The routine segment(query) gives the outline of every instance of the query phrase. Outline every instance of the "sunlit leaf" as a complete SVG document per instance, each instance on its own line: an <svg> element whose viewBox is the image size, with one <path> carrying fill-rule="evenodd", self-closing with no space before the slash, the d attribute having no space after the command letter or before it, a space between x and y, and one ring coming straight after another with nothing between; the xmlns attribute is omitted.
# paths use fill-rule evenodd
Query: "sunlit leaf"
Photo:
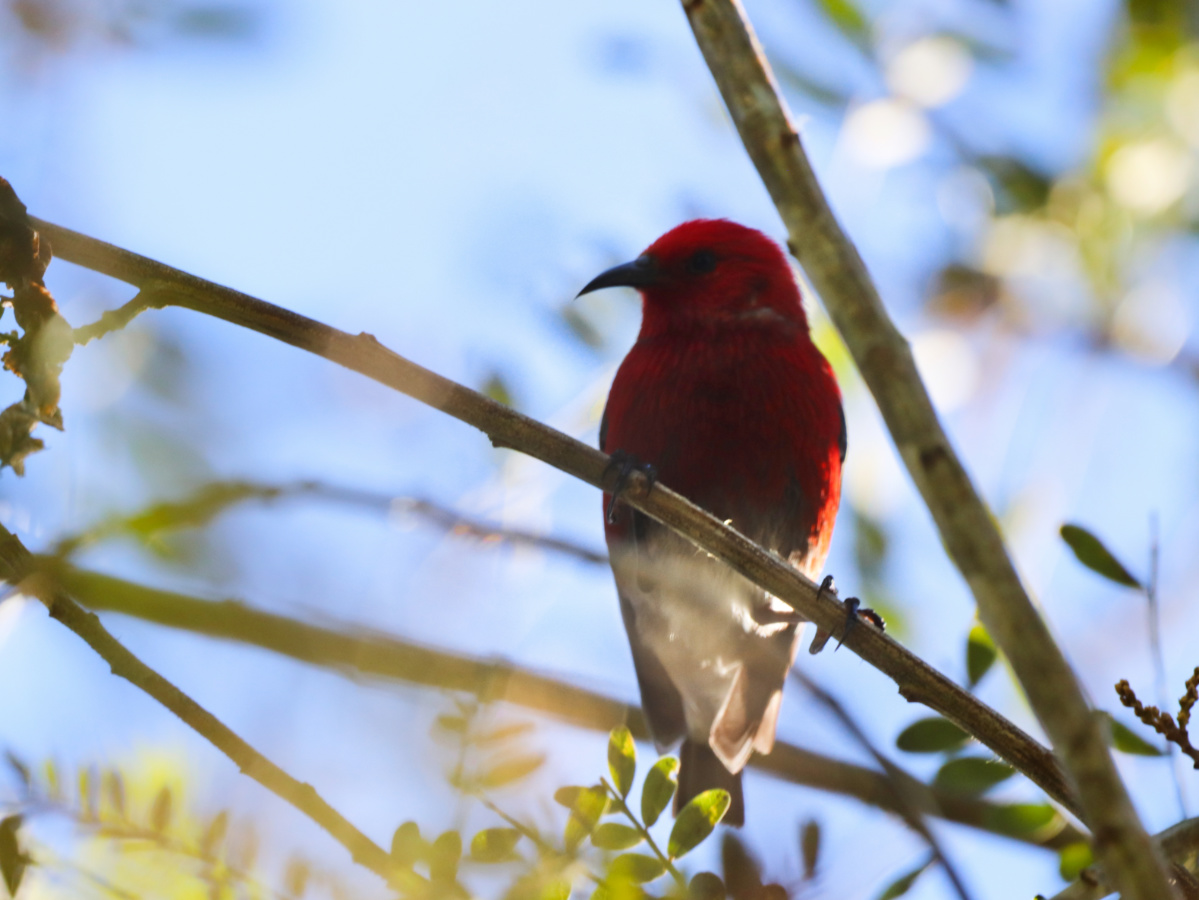
<svg viewBox="0 0 1199 900"><path fill-rule="evenodd" d="M608 764L615 788L623 799L627 797L633 785L636 771L636 758L634 742L631 733L627 727L621 726L611 730L608 751Z"/></svg>
<svg viewBox="0 0 1199 900"><path fill-rule="evenodd" d="M200 855L205 858L210 858L214 857L225 837L228 827L229 815L227 811L221 810L213 819L205 831L200 842Z"/></svg>
<svg viewBox="0 0 1199 900"><path fill-rule="evenodd" d="M914 753L939 753L957 749L970 739L970 735L954 723L940 716L933 716L918 720L905 728L896 738L896 746L901 750Z"/></svg>
<svg viewBox="0 0 1199 900"><path fill-rule="evenodd" d="M666 870L665 864L656 857L641 854L627 853L619 856L613 860L609 871L612 879L618 881L626 881L638 884L649 882L661 876Z"/></svg>
<svg viewBox="0 0 1199 900"><path fill-rule="evenodd" d="M904 895L910 890L917 880L929 867L934 859L931 855L921 864L902 875L894 881L879 895L878 900L893 900Z"/></svg>
<svg viewBox="0 0 1199 900"><path fill-rule="evenodd" d="M1081 526L1073 524L1064 524L1060 530L1061 536L1083 565L1110 580L1122 585L1140 589L1141 584L1096 536Z"/></svg>
<svg viewBox="0 0 1199 900"><path fill-rule="evenodd" d="M430 848L428 860L430 877L434 881L443 881L447 882L455 880L457 876L458 865L462 855L462 839L458 832L453 830L449 830L444 832L435 839Z"/></svg>
<svg viewBox="0 0 1199 900"><path fill-rule="evenodd" d="M95 774L93 770L86 766L80 768L78 778L78 788L80 804L80 811L82 818L86 821L95 820L98 816L97 786Z"/></svg>
<svg viewBox="0 0 1199 900"><path fill-rule="evenodd" d="M934 787L960 794L977 795L983 793L1015 774L1015 769L1001 760L969 756L949 760L940 768L933 781Z"/></svg>
<svg viewBox="0 0 1199 900"><path fill-rule="evenodd" d="M474 743L480 745L496 744L505 742L533 731L536 726L531 722L516 722L494 728L476 735L472 738Z"/></svg>
<svg viewBox="0 0 1199 900"><path fill-rule="evenodd" d="M656 762L647 774L642 790L641 803L642 820L646 827L652 826L670 803L678 786L674 777L679 764L675 757L664 757Z"/></svg>
<svg viewBox="0 0 1199 900"><path fill-rule="evenodd" d="M516 828L491 828L479 832L471 839L470 852L471 857L477 861L487 863L501 862L517 858L514 850L522 835Z"/></svg>
<svg viewBox="0 0 1199 900"><path fill-rule="evenodd" d="M172 807L172 795L169 787L163 786L157 794L152 806L150 816L151 827L158 832L165 832L170 822Z"/></svg>
<svg viewBox="0 0 1199 900"><path fill-rule="evenodd" d="M49 799L56 801L62 799L62 789L57 766L53 760L47 759L43 765L43 775L45 786L45 791Z"/></svg>
<svg viewBox="0 0 1199 900"><path fill-rule="evenodd" d="M478 777L477 781L480 786L486 789L496 789L516 782L528 777L544 764L546 757L540 754L512 758L499 762Z"/></svg>
<svg viewBox="0 0 1199 900"><path fill-rule="evenodd" d="M435 725L438 730L451 734L462 734L466 732L468 725L468 721L465 717L459 716L453 716L444 714L436 717L435 721Z"/></svg>
<svg viewBox="0 0 1199 900"><path fill-rule="evenodd" d="M499 373L492 373L481 387L480 392L489 398L502 405L511 407L513 403L513 395L504 378Z"/></svg>
<svg viewBox="0 0 1199 900"><path fill-rule="evenodd" d="M1005 834L1020 835L1031 839L1042 838L1057 832L1063 827L1064 821L1054 808L1048 804L1009 804L988 808L984 815L984 822L987 827Z"/></svg>
<svg viewBox="0 0 1199 900"><path fill-rule="evenodd" d="M1133 755L1152 756L1164 756L1164 751L1146 740L1134 731L1109 715L1105 713L1110 727L1109 735L1110 745L1115 749L1121 752Z"/></svg>
<svg viewBox="0 0 1199 900"><path fill-rule="evenodd" d="M103 795L118 817L122 819L126 818L125 788L121 774L115 770L106 770L102 776L103 788Z"/></svg>
<svg viewBox="0 0 1199 900"><path fill-rule="evenodd" d="M554 795L555 801L569 809L571 813L566 825L564 837L568 849L574 850L594 829L607 808L609 797L602 787L587 788L573 786L560 788Z"/></svg>
<svg viewBox="0 0 1199 900"><path fill-rule="evenodd" d="M808 819L801 828L800 837L801 852L804 871L804 879L810 881L815 877L818 863L821 840L821 826L815 819Z"/></svg>
<svg viewBox="0 0 1199 900"><path fill-rule="evenodd" d="M428 852L428 844L422 836L418 824L412 821L406 821L397 828L393 835L390 851L392 858L399 867L410 868L418 861L426 857Z"/></svg>
<svg viewBox="0 0 1199 900"><path fill-rule="evenodd" d="M644 836L636 829L622 823L600 823L591 834L592 844L600 849L614 851L627 850L642 842Z"/></svg>
<svg viewBox="0 0 1199 900"><path fill-rule="evenodd" d="M680 858L702 842L714 829L728 810L731 800L729 792L723 789L717 788L704 791L693 798L680 810L669 836L667 854L671 860Z"/></svg>
<svg viewBox="0 0 1199 900"><path fill-rule="evenodd" d="M985 627L981 624L974 624L968 636L966 650L966 664L969 687L974 688L982 679L990 669L997 657L997 650Z"/></svg>
<svg viewBox="0 0 1199 900"><path fill-rule="evenodd" d="M845 34L857 42L866 36L868 29L868 23L864 15L852 0L818 0L820 7L834 24Z"/></svg>
<svg viewBox="0 0 1199 900"><path fill-rule="evenodd" d="M1069 882L1077 879L1083 870L1094 862L1092 851L1089 842L1081 841L1067 845L1059 851L1059 870L1063 879Z"/></svg>
<svg viewBox="0 0 1199 900"><path fill-rule="evenodd" d="M304 859L296 858L290 861L285 871L284 880L285 891L289 897L299 898L306 892L311 872L309 864Z"/></svg>

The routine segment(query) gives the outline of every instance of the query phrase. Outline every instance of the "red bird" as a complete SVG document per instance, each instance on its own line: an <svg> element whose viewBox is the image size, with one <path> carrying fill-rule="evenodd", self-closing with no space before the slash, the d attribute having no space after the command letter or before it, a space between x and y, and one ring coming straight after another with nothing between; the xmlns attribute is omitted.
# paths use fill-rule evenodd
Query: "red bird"
<svg viewBox="0 0 1199 900"><path fill-rule="evenodd" d="M812 343L797 284L783 251L760 232L725 220L696 220L682 224L658 239L636 260L601 273L580 294L617 285L637 288L644 302L640 336L616 373L600 428L600 449L654 468L657 479L784 558L814 581L825 563L838 506L846 435L839 390L829 363ZM767 754L773 746L783 683L798 649L799 629L793 610L661 525L605 494L606 536L644 708L655 743L661 750L682 740L675 812L699 792L718 786L733 797L724 821L739 826L745 819L740 773L754 749Z"/></svg>

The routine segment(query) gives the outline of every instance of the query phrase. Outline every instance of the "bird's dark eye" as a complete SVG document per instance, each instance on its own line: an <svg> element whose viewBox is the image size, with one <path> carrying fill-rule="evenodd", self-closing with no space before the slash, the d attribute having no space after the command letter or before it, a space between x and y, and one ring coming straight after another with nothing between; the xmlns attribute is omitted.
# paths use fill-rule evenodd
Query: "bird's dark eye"
<svg viewBox="0 0 1199 900"><path fill-rule="evenodd" d="M714 270L717 263L717 259L715 253L710 250L704 249L695 252L689 259L687 263L688 270L694 273L701 274L708 273Z"/></svg>

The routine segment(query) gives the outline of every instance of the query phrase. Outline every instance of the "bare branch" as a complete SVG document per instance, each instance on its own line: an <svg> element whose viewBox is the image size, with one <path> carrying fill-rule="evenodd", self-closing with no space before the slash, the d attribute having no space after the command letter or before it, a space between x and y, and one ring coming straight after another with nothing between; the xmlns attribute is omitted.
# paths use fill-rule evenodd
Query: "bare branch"
<svg viewBox="0 0 1199 900"><path fill-rule="evenodd" d="M341 630L313 625L257 609L235 600L211 601L152 588L62 564L51 558L39 557L42 572L89 609L119 613L174 628L263 648L305 662L331 668L353 677L368 676L472 694L485 703L500 701L527 708L574 726L605 733L624 723L639 740L650 741L642 711L615 699L497 659L480 659L437 649L373 631ZM896 779L905 798L923 813L1050 849L1060 849L1087 837L1063 820L1057 832L1030 834L1007 822L996 804L930 787L898 769L892 780L876 772L779 741L769 756L753 756L750 766L785 781L845 795L890 812L901 812L896 799Z"/></svg>
<svg viewBox="0 0 1199 900"><path fill-rule="evenodd" d="M915 365L907 342L892 323L858 253L837 222L821 190L761 50L737 0L684 0L683 6L700 47L743 142L790 234L790 245L825 304L876 401L896 445L938 527L946 549L974 593L982 620L1009 660L1078 792L1084 819L1096 835L1096 851L1127 900L1158 900L1170 896L1163 862L1140 822L1103 739L1099 717L1090 709L1075 676L1028 597L1009 558L998 528L945 435Z"/></svg>
<svg viewBox="0 0 1199 900"><path fill-rule="evenodd" d="M53 240L60 257L133 284L158 285L163 300L246 327L331 360L423 402L483 431L494 445L516 449L601 489L612 490L618 476L603 453L393 353L369 335L352 336L303 316L59 226L35 219L31 220ZM920 702L955 722L1077 816L1080 810L1054 756L1016 726L876 628L860 626L845 637L844 645L895 681L902 696L912 702ZM662 484L650 490L643 473L633 472L622 494L622 500L670 527L791 606L823 630L840 635L847 613L830 590L820 594L816 585L792 567Z"/></svg>
<svg viewBox="0 0 1199 900"><path fill-rule="evenodd" d="M47 607L51 616L79 636L108 664L113 672L151 696L228 757L246 774L309 817L347 849L355 861L390 882L396 874L389 855L326 802L311 785L297 781L253 748L204 708L132 654L103 627L95 614L85 611L51 581L39 576L34 558L15 536L0 526L0 579L39 597Z"/></svg>

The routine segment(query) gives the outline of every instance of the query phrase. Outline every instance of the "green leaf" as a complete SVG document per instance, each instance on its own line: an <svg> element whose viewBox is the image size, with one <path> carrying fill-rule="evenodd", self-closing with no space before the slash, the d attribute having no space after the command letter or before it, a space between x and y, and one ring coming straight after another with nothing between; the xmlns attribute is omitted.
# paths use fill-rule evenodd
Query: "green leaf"
<svg viewBox="0 0 1199 900"><path fill-rule="evenodd" d="M473 742L478 745L484 745L502 743L535 730L535 723L527 722L517 722L499 726L489 731L478 734L473 737Z"/></svg>
<svg viewBox="0 0 1199 900"><path fill-rule="evenodd" d="M489 863L502 862L517 858L514 849L522 836L519 830L512 828L490 828L478 832L472 839L470 847L470 856L478 862Z"/></svg>
<svg viewBox="0 0 1199 900"><path fill-rule="evenodd" d="M856 41L860 40L867 35L868 23L864 15L851 0L819 0L819 5L832 22L845 34Z"/></svg>
<svg viewBox="0 0 1199 900"><path fill-rule="evenodd" d="M643 835L635 828L618 823L604 823L597 826L591 835L591 843L599 849L615 851L627 850L639 844L643 839Z"/></svg>
<svg viewBox="0 0 1199 900"><path fill-rule="evenodd" d="M815 819L808 819L801 828L800 837L801 852L803 863L805 881L810 881L815 878L821 841L821 826Z"/></svg>
<svg viewBox="0 0 1199 900"><path fill-rule="evenodd" d="M227 810L222 810L214 817L201 838L199 848L201 858L208 859L214 857L227 832L229 816Z"/></svg>
<svg viewBox="0 0 1199 900"><path fill-rule="evenodd" d="M306 860L297 857L292 859L288 864L285 871L284 880L285 890L288 897L297 898L301 897L306 891L311 874L311 869Z"/></svg>
<svg viewBox="0 0 1199 900"><path fill-rule="evenodd" d="M1069 882L1077 879L1083 870L1093 863L1093 854L1089 843L1082 841L1064 846L1059 853L1059 870L1063 879Z"/></svg>
<svg viewBox="0 0 1199 900"><path fill-rule="evenodd" d="M642 884L656 879L666 872L666 865L656 857L641 854L627 853L614 858L609 871L611 880L630 882L637 884Z"/></svg>
<svg viewBox="0 0 1199 900"><path fill-rule="evenodd" d="M702 792L692 799L680 812L672 828L668 843L667 855L671 860L680 858L702 842L713 830L728 810L731 800L729 792L723 789L716 788Z"/></svg>
<svg viewBox="0 0 1199 900"><path fill-rule="evenodd" d="M397 828L393 835L390 852L393 859L397 865L405 869L410 868L418 861L427 855L428 845L420 833L419 825L412 821L406 821Z"/></svg>
<svg viewBox="0 0 1199 900"><path fill-rule="evenodd" d="M606 791L601 787L588 788L571 786L560 788L554 795L555 801L572 811L565 827L564 838L568 849L572 851L593 831L607 808L608 798Z"/></svg>
<svg viewBox="0 0 1199 900"><path fill-rule="evenodd" d="M478 777L477 784L485 789L496 789L527 778L544 764L546 757L540 753L501 761Z"/></svg>
<svg viewBox="0 0 1199 900"><path fill-rule="evenodd" d="M1044 838L1059 831L1065 822L1052 806L1045 804L1009 804L989 808L984 815L984 822L986 827L1004 834L1032 839Z"/></svg>
<svg viewBox="0 0 1199 900"><path fill-rule="evenodd" d="M636 767L635 746L629 729L625 725L611 730L608 751L608 764L614 785L622 798L627 798L634 782Z"/></svg>
<svg viewBox="0 0 1199 900"><path fill-rule="evenodd" d="M468 727L468 720L462 716L453 716L445 714L437 716L435 720L435 725L437 729L450 734L464 734Z"/></svg>
<svg viewBox="0 0 1199 900"><path fill-rule="evenodd" d="M28 859L19 846L18 832L22 823L22 816L14 815L0 821L0 873L7 888L9 896L15 898L24 874Z"/></svg>
<svg viewBox="0 0 1199 900"><path fill-rule="evenodd" d="M165 832L170 822L172 807L172 798L170 788L164 785L156 796L151 810L150 819L152 828L159 833Z"/></svg>
<svg viewBox="0 0 1199 900"><path fill-rule="evenodd" d="M927 870L933 861L931 854L924 862L893 881L879 896L877 900L893 900L907 893L915 883L918 878Z"/></svg>
<svg viewBox="0 0 1199 900"><path fill-rule="evenodd" d="M642 819L647 828L653 825L670 803L677 787L674 775L679 766L678 759L671 757L663 757L651 768L647 775L642 789L641 804Z"/></svg>
<svg viewBox="0 0 1199 900"><path fill-rule="evenodd" d="M914 753L938 753L957 749L970 739L970 735L948 719L936 716L919 719L904 729L896 739L896 746L901 750Z"/></svg>
<svg viewBox="0 0 1199 900"><path fill-rule="evenodd" d="M480 392L497 403L509 407L513 407L513 395L504 378L498 373L492 373L481 387Z"/></svg>
<svg viewBox="0 0 1199 900"><path fill-rule="evenodd" d="M981 624L976 624L969 633L967 641L966 654L966 664L969 686L972 690L987 673L997 658L997 650L985 627Z"/></svg>
<svg viewBox="0 0 1199 900"><path fill-rule="evenodd" d="M969 795L980 795L1015 774L1015 768L1000 760L973 756L966 756L949 760L940 768L933 781L934 786L947 791Z"/></svg>
<svg viewBox="0 0 1199 900"><path fill-rule="evenodd" d="M121 819L126 818L125 793L123 779L118 770L108 770L103 775L103 793L116 814Z"/></svg>
<svg viewBox="0 0 1199 900"><path fill-rule="evenodd" d="M431 845L429 856L429 869L430 879L434 881L448 882L456 880L458 865L462 855L462 840L457 831L449 830L438 836Z"/></svg>
<svg viewBox="0 0 1199 900"><path fill-rule="evenodd" d="M542 887L538 900L568 900L572 892L572 882L568 879L559 878L546 882Z"/></svg>
<svg viewBox="0 0 1199 900"><path fill-rule="evenodd" d="M85 821L94 821L97 817L98 805L96 795L96 785L94 772L87 766L79 768L78 785L81 818Z"/></svg>
<svg viewBox="0 0 1199 900"><path fill-rule="evenodd" d="M1060 530L1061 536L1084 566L1116 583L1133 588L1142 588L1141 583L1125 568L1096 536L1082 527L1074 524L1064 524Z"/></svg>
<svg viewBox="0 0 1199 900"><path fill-rule="evenodd" d="M714 873L705 871L697 873L690 881L688 887L688 900L725 900L726 894L726 888L722 880Z"/></svg>
<svg viewBox="0 0 1199 900"><path fill-rule="evenodd" d="M1164 755L1164 751L1158 747L1144 739L1131 729L1112 717L1110 714L1104 713L1110 727L1109 736L1109 743L1114 749L1128 754L1155 757Z"/></svg>

